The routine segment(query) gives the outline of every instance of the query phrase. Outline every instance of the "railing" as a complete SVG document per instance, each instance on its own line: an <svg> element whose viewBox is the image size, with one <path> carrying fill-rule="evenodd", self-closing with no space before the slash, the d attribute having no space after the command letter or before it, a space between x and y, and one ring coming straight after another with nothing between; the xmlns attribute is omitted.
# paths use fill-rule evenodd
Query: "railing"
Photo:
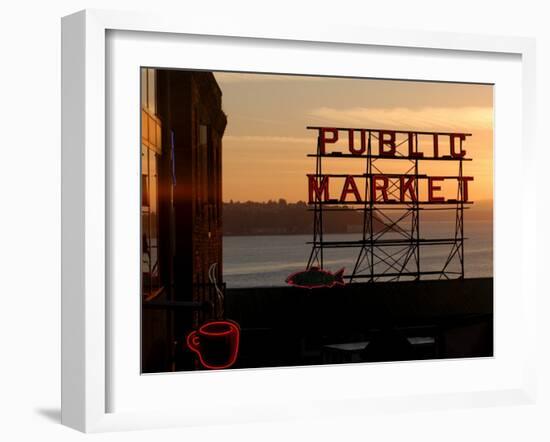
<svg viewBox="0 0 550 442"><path fill-rule="evenodd" d="M156 299L149 301L144 300L143 305L143 309L150 309L174 311L179 310L187 310L198 311L206 315L220 316L223 314L225 301L226 284L224 283L217 285L222 293L222 298L220 301L215 285L211 283L197 283L192 285L192 292L195 300L187 301L182 301L163 299Z"/></svg>

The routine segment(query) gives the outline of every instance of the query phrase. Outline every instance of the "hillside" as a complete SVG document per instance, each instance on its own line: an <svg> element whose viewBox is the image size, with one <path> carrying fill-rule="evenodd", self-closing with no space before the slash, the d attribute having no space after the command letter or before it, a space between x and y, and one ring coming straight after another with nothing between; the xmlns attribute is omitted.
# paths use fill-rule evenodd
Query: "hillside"
<svg viewBox="0 0 550 442"><path fill-rule="evenodd" d="M278 201L258 202L229 202L223 204L223 235L272 235L311 234L313 230L313 212L308 210L309 206L305 202L287 203L283 198ZM345 211L323 212L324 233L353 233L362 231L363 215L360 211ZM375 223L375 229L379 228L380 222Z"/></svg>

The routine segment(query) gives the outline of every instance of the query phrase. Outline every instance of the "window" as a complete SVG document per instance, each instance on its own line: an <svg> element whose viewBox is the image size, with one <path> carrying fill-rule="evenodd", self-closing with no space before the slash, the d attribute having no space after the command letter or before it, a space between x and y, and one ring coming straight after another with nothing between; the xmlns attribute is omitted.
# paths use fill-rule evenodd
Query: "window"
<svg viewBox="0 0 550 442"><path fill-rule="evenodd" d="M147 297L151 297L160 292L161 284L158 262L159 258L158 233L158 165L161 152L160 139L161 124L156 114L156 73L154 69L142 68L141 73L142 142L141 149L141 190L142 194L141 201L142 261L142 293Z"/></svg>
<svg viewBox="0 0 550 442"><path fill-rule="evenodd" d="M156 101L156 70L149 68L141 68L141 104L143 109L147 110L150 114L155 115L157 110Z"/></svg>
<svg viewBox="0 0 550 442"><path fill-rule="evenodd" d="M208 201L207 197L209 189L208 174L208 168L209 140L208 125L199 125L198 166L198 172L199 176L198 187L198 198L204 211L205 205Z"/></svg>

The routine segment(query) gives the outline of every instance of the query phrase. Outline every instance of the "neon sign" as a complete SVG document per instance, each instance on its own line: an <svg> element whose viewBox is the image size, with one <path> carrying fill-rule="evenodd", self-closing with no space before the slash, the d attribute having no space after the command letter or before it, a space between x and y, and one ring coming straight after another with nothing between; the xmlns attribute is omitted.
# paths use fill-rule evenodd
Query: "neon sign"
<svg viewBox="0 0 550 442"><path fill-rule="evenodd" d="M189 349L198 355L201 365L208 369L225 369L230 367L236 363L239 348L240 338L240 327L236 322L229 320L220 320L218 321L211 321L204 324L197 330L193 331L187 335L186 343Z"/></svg>
<svg viewBox="0 0 550 442"><path fill-rule="evenodd" d="M389 204L417 203L445 203L470 202L468 184L475 179L471 176L437 176L377 173L367 174L307 174L309 203L321 202L334 204L357 203L372 201ZM315 127L318 132L318 153L310 156L366 158L378 160L451 160L470 161L463 147L463 143L471 134L459 133L404 131L372 129L337 128ZM448 199L443 195L445 184L453 180L459 187L460 199ZM399 198L390 197L390 189L398 189ZM341 185L334 196L333 183L338 180ZM423 150L419 149L422 143Z"/></svg>

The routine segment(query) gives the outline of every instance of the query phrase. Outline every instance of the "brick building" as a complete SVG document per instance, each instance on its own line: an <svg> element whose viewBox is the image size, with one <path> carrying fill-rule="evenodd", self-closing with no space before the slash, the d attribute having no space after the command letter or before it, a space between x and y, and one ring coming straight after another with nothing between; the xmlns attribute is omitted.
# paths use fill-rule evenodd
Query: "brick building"
<svg viewBox="0 0 550 442"><path fill-rule="evenodd" d="M221 289L223 285L222 250L222 191L221 178L222 138L227 121L221 106L222 93L211 72L148 69L143 67L142 72L142 289L143 304L142 327L142 368L144 372L177 370L190 368L193 362L180 344L184 335L204 321L223 315L223 306L209 277L209 270L215 263L215 278Z"/></svg>

